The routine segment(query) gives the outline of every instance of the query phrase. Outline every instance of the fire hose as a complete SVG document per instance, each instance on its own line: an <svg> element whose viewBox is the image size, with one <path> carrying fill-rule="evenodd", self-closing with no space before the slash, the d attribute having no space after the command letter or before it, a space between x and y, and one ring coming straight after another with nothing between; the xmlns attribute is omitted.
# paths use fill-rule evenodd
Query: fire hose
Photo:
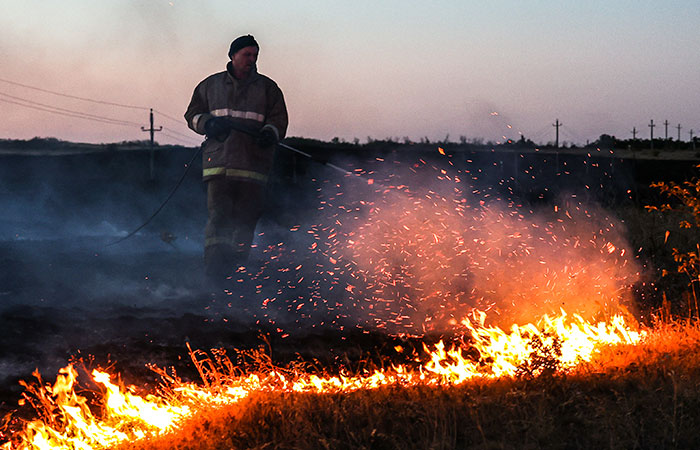
<svg viewBox="0 0 700 450"><path fill-rule="evenodd" d="M292 152L303 156L318 163L322 164L342 173L345 175L353 175L353 173L346 170L325 160L318 159L310 154L297 149L281 142L278 142L277 145ZM228 124L231 130L238 131L256 138L259 136L260 132L256 130L231 121Z"/></svg>
<svg viewBox="0 0 700 450"><path fill-rule="evenodd" d="M108 247L119 243L131 237L150 223L155 216L160 212L173 196L184 180L192 164L201 151L204 145L204 142L194 153L191 158L177 183L166 198L147 220L138 227L123 237L104 246Z"/></svg>
<svg viewBox="0 0 700 450"><path fill-rule="evenodd" d="M168 195L156 210L152 213L150 217L139 226L126 235L106 245L105 247L112 246L127 240L149 224L171 199L184 180L196 157L199 155L207 141L205 140L202 144L192 156L180 178ZM278 141L276 145L297 154L323 165L327 166L348 176L352 175L361 176L348 171L327 161L316 158L310 154ZM259 130L255 130L230 121L229 126L231 130L235 130L252 136L257 138L259 134Z"/></svg>

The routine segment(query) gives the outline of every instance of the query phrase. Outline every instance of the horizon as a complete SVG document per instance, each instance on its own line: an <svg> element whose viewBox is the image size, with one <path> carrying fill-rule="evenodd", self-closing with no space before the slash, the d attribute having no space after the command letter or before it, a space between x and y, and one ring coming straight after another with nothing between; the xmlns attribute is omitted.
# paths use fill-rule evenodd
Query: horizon
<svg viewBox="0 0 700 450"><path fill-rule="evenodd" d="M700 42L700 32L695 25L700 17L700 4L687 0L670 2L661 10L650 2L585 3L543 1L526 5L510 0L487 5L459 4L443 1L428 5L389 1L379 3L331 4L310 0L292 5L277 0L261 6L214 1L199 2L111 0L90 5L78 0L8 3L0 20L0 55L6 63L0 73L0 111L5 119L0 126L0 138L53 137L74 142L101 143L148 139L149 109L154 108L156 140L162 144L196 145L203 139L187 128L182 116L197 82L223 69L229 44L236 36L251 33L261 45L258 70L274 79L283 90L290 116L289 135L328 141L337 138L347 141L423 139L460 141L460 136L497 143L523 136L539 144L555 141L555 121L561 122L559 142L584 146L604 133L622 139L650 137L650 120L654 120L654 137L687 141L700 130L700 106L692 95L700 89L700 62L693 54Z"/></svg>
<svg viewBox="0 0 700 450"><path fill-rule="evenodd" d="M696 145L700 140L698 136L693 137L693 141L678 141L671 137L666 138L654 137L654 146L649 138L624 138L603 134L597 140L584 144L561 142L557 145L555 141L543 142L534 142L526 138L522 141L511 140L503 142L484 141L480 139L470 139L462 136L462 140L425 141L425 137L418 141L407 141L396 138L374 139L364 142L358 139L348 140L337 138L326 140L301 136L287 136L286 140L298 140L303 142L292 144L302 147L316 144L365 147L376 145L384 146L388 144L399 146L421 147L430 148L435 147L435 151L444 154L443 146L453 151L463 147L482 150L487 149L502 151L517 150L521 153L536 152L543 150L547 153L553 150L560 151L596 148L598 152L605 150L617 154L621 151L626 151L641 155L645 152L652 152L656 157L660 153L666 156L676 155L681 157L692 151L696 157L700 155L696 150ZM117 146L149 148L151 139L129 140L106 142L94 142L72 141L50 136L46 137L35 136L31 138L17 139L0 137L0 145L6 150L13 147L4 148L9 143L31 143L35 141L49 146L48 151L51 145L84 146L106 147ZM196 148L200 145L174 142L159 142L156 138L153 143L156 148L173 147ZM36 151L35 146L29 146L29 150ZM616 146L626 144L625 148Z"/></svg>

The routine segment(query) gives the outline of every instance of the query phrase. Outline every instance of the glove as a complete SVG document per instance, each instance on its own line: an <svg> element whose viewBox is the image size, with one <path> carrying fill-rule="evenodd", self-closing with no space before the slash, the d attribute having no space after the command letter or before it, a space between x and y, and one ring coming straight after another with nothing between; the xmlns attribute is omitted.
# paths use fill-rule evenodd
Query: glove
<svg viewBox="0 0 700 450"><path fill-rule="evenodd" d="M266 148L277 144L278 140L277 136L274 131L270 128L263 127L257 139L257 144L262 148Z"/></svg>
<svg viewBox="0 0 700 450"><path fill-rule="evenodd" d="M222 117L215 117L208 119L204 126L206 137L214 139L220 142L224 142L228 136L231 130L230 126L227 119Z"/></svg>

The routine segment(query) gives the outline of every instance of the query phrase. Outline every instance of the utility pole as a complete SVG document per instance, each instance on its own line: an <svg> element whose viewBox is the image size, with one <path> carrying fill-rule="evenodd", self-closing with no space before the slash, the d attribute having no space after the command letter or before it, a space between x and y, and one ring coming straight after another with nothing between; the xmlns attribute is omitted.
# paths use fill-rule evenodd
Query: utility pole
<svg viewBox="0 0 700 450"><path fill-rule="evenodd" d="M559 127L563 125L563 124L559 122L559 119L556 119L556 123L552 125L556 128L556 130L555 147L558 148L559 138Z"/></svg>
<svg viewBox="0 0 700 450"><path fill-rule="evenodd" d="M692 128L689 132L690 137L690 141L692 145L692 149L694 152L696 148L695 147L694 131Z"/></svg>
<svg viewBox="0 0 700 450"><path fill-rule="evenodd" d="M154 180L154 132L163 130L161 125L156 129L154 126L154 121L153 110L151 107L149 116L150 122L150 128L141 127L142 131L150 131L150 153L149 172L150 180Z"/></svg>
<svg viewBox="0 0 700 450"><path fill-rule="evenodd" d="M652 118L650 121L650 124L648 125L651 131L650 132L650 138L651 146L651 150L653 150L654 146L653 139L654 141L654 128L656 125L655 126Z"/></svg>
<svg viewBox="0 0 700 450"><path fill-rule="evenodd" d="M665 140L668 140L668 127L669 123L668 120L666 120L664 121L665 133Z"/></svg>
<svg viewBox="0 0 700 450"><path fill-rule="evenodd" d="M682 141L681 140L681 128L682 128L680 124L678 124L676 128L677 128L678 132L678 142Z"/></svg>
<svg viewBox="0 0 700 450"><path fill-rule="evenodd" d="M633 136L633 140L637 140L636 139L637 132L636 127L633 127L632 134Z"/></svg>

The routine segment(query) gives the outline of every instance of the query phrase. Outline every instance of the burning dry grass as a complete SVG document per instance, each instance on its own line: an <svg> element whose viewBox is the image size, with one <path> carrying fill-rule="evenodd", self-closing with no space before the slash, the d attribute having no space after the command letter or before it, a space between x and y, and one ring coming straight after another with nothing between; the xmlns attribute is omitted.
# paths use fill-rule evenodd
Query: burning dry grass
<svg viewBox="0 0 700 450"><path fill-rule="evenodd" d="M531 339L530 353L512 373L496 377L488 367L496 358L464 349L465 359L476 362L479 373L468 377L440 374L429 363L412 367L403 366L333 375L299 363L280 368L259 352L248 354L254 358L247 366L235 365L219 350L210 354L191 352L203 380L199 385L185 383L162 372L166 381L157 398L150 398L151 404L179 408L172 426L166 427L164 435L152 426L145 427L144 439L136 440L140 425L133 420L121 430L132 435L120 444L115 441L74 448L183 449L260 448L311 449L377 448L382 449L437 448L696 448L700 439L695 431L700 422L700 357L700 328L696 324L676 322L656 325L637 342L597 345L590 358L580 358L575 365L566 365L561 358L561 346L535 344L544 338ZM96 375L95 381L104 385L100 392L113 391L105 375ZM95 415L97 425L119 414L103 412ZM442 363L455 363L455 357L443 357ZM25 446L17 439L15 448L42 448ZM94 405L113 404L107 397ZM54 416L54 425L61 421L60 414Z"/></svg>
<svg viewBox="0 0 700 450"><path fill-rule="evenodd" d="M566 374L545 375L532 379L525 377L474 380L460 385L412 386L393 385L371 390L360 390L348 393L256 393L237 404L204 411L175 433L120 447L138 449L200 449L243 448L336 449L567 448L697 448L700 444L700 392L697 388L700 377L700 329L696 325L675 323L656 327L642 344L606 348L591 361Z"/></svg>
<svg viewBox="0 0 700 450"><path fill-rule="evenodd" d="M699 441L696 436L698 396L691 382L679 387L678 380L657 371L645 370L633 376L604 379L605 373L594 377L572 377L543 380L528 383L521 381L479 381L456 387L394 387L348 394L259 394L248 399L240 405L209 412L173 434L138 443L129 443L120 448L149 449L218 449L222 448L349 449L367 448L388 449L523 448L697 448Z"/></svg>
<svg viewBox="0 0 700 450"><path fill-rule="evenodd" d="M700 437L696 432L700 419L700 392L696 389L700 375L700 330L696 325L675 323L659 326L640 344L604 348L594 359L569 372L544 375L534 378L522 377L472 380L464 384L431 386L394 384L375 389L325 393L257 392L235 404L204 409L172 433L122 445L119 449L211 449L232 448L339 449L571 448L698 448Z"/></svg>

